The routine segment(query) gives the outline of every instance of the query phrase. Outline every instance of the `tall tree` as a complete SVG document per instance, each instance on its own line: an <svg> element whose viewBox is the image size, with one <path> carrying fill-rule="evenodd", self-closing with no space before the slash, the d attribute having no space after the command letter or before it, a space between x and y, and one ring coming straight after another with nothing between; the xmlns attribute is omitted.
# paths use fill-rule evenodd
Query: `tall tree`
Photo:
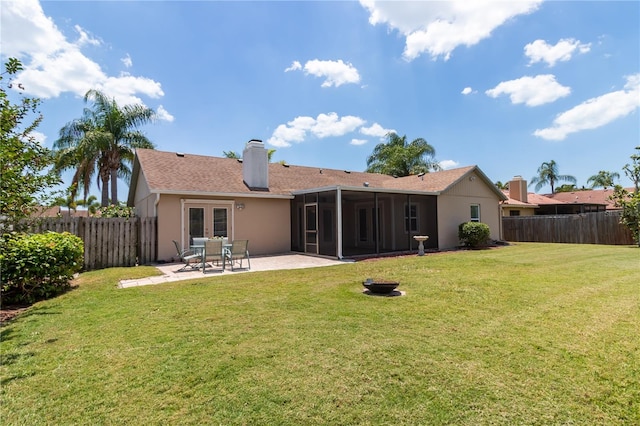
<svg viewBox="0 0 640 426"><path fill-rule="evenodd" d="M154 121L156 115L153 109L137 104L120 107L115 100L96 90L89 90L84 97L85 104L90 104L90 107L85 107L81 118L69 122L60 131L59 139L53 144L57 152L56 166L59 171L75 168L72 184L83 187L85 199L94 174L97 172L97 180L102 196L101 203L103 207L109 205L109 184L111 195L111 203L118 205L118 194L117 179L122 178L128 182L131 174L130 165L134 157L134 149L139 148L154 148L153 144L137 127Z"/></svg>
<svg viewBox="0 0 640 426"><path fill-rule="evenodd" d="M223 154L225 158L237 159L241 158L240 154L234 151L223 151ZM276 151L276 149L268 149L268 161L271 162L272 160L273 155Z"/></svg>
<svg viewBox="0 0 640 426"><path fill-rule="evenodd" d="M223 153L224 157L232 159L239 159L241 158L240 154L234 151L223 151Z"/></svg>
<svg viewBox="0 0 640 426"><path fill-rule="evenodd" d="M367 172L385 174L400 177L441 170L441 168L435 159L435 150L424 138L418 138L408 143L406 135L401 137L392 132L387 134L387 142L378 144L374 149L372 154L367 159Z"/></svg>
<svg viewBox="0 0 640 426"><path fill-rule="evenodd" d="M629 156L632 160L632 164L626 164L623 168L625 173L634 183L635 189L635 193L640 193L640 145L634 148L638 152Z"/></svg>
<svg viewBox="0 0 640 426"><path fill-rule="evenodd" d="M614 187L614 179L619 179L620 177L619 173L600 170L597 174L592 176L587 179L587 184L591 183L591 188L596 188L601 187L605 189L609 187Z"/></svg>
<svg viewBox="0 0 640 426"><path fill-rule="evenodd" d="M41 145L32 134L43 119L38 109L41 100L35 98L21 97L20 102L14 103L9 99L8 89L24 90L21 85L14 85L12 80L17 73L23 69L21 62L15 58L9 58L4 65L4 71L0 75L0 229L9 229L20 230L25 225L25 219L29 219L41 206L49 204L49 200L53 195L50 190L61 182L52 168L53 158L50 151Z"/></svg>
<svg viewBox="0 0 640 426"><path fill-rule="evenodd" d="M638 154L631 155L632 163L624 165L623 169L628 177L634 182L635 188L633 192L629 192L620 185L616 185L614 189L614 193L611 198L614 200L616 206L621 209L621 215L620 222L629 228L639 248L640 246L640 156L640 146L636 147Z"/></svg>
<svg viewBox="0 0 640 426"><path fill-rule="evenodd" d="M555 192L555 184L559 181L566 181L575 184L577 181L575 177L570 175L560 175L558 171L558 167L555 161L553 160L547 162L543 162L537 171L539 174L531 179L530 185L535 185L536 192L546 185L550 185L552 194Z"/></svg>

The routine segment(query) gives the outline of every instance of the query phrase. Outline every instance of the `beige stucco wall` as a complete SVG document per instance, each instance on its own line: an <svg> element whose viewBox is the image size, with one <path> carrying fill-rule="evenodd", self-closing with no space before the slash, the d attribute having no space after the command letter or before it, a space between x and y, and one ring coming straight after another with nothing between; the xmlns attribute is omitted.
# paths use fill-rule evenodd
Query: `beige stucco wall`
<svg viewBox="0 0 640 426"><path fill-rule="evenodd" d="M157 207L158 225L158 260L173 261L176 255L173 240L179 241L184 246L188 238L186 219L187 214L182 211L185 206L191 205L195 206L208 205L214 200L221 203L231 204L230 213L231 232L230 239L249 239L249 251L252 256L258 255L284 253L290 251L291 234L290 229L290 199L272 199L208 197L201 198L162 194ZM240 203L245 207L241 210L235 207Z"/></svg>
<svg viewBox="0 0 640 426"><path fill-rule="evenodd" d="M142 174L139 174L134 197L134 204L136 215L140 217L154 217L154 205L156 198L155 194L151 194L146 180Z"/></svg>
<svg viewBox="0 0 640 426"><path fill-rule="evenodd" d="M510 211L518 211L520 212L520 216L531 216L535 215L535 209L531 208L506 207L502 207L503 216L506 217L510 217Z"/></svg>
<svg viewBox="0 0 640 426"><path fill-rule="evenodd" d="M488 225L491 231L491 239L501 239L501 215L498 195L485 183L479 175L472 173L459 182L447 191L438 197L438 249L447 249L459 246L458 229L459 223L470 221L470 206L477 203L480 207L480 221Z"/></svg>

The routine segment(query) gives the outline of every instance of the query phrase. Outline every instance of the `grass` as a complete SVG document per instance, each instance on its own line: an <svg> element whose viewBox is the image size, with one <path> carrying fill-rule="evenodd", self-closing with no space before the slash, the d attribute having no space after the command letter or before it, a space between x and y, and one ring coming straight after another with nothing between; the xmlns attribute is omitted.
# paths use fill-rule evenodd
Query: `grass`
<svg viewBox="0 0 640 426"><path fill-rule="evenodd" d="M640 424L640 250L632 247L579 245L521 244L498 249L382 259L323 268L230 275L130 289L116 289L117 280L152 275L157 270L147 267L103 270L80 275L77 289L55 299L37 304L2 329L1 402L0 413L3 424L248 424L282 425L295 424L388 425L419 424ZM363 296L361 281L368 277L398 280L407 296L390 298Z"/></svg>

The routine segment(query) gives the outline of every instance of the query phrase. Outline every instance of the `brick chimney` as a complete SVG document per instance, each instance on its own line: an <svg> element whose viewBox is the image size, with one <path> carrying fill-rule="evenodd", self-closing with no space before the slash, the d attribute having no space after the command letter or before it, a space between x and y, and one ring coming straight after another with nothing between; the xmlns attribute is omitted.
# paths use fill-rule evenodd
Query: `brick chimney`
<svg viewBox="0 0 640 426"><path fill-rule="evenodd" d="M513 178L509 183L509 197L516 200L526 203L528 202L527 189L527 181L522 178L523 177L518 175Z"/></svg>
<svg viewBox="0 0 640 426"><path fill-rule="evenodd" d="M245 184L252 190L264 190L268 189L268 152L261 140L251 139L246 145L243 151L243 179Z"/></svg>

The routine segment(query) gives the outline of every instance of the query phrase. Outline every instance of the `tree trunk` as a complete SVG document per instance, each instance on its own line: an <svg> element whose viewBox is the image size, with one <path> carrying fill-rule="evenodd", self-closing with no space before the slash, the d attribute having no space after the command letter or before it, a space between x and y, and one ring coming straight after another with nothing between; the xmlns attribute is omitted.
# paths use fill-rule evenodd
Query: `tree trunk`
<svg viewBox="0 0 640 426"><path fill-rule="evenodd" d="M117 205L118 205L118 201L117 174L117 169L111 169L111 200L112 204Z"/></svg>
<svg viewBox="0 0 640 426"><path fill-rule="evenodd" d="M101 206L106 208L109 204L108 192L109 186L109 177L108 175L105 175L101 176L102 185L101 192Z"/></svg>

